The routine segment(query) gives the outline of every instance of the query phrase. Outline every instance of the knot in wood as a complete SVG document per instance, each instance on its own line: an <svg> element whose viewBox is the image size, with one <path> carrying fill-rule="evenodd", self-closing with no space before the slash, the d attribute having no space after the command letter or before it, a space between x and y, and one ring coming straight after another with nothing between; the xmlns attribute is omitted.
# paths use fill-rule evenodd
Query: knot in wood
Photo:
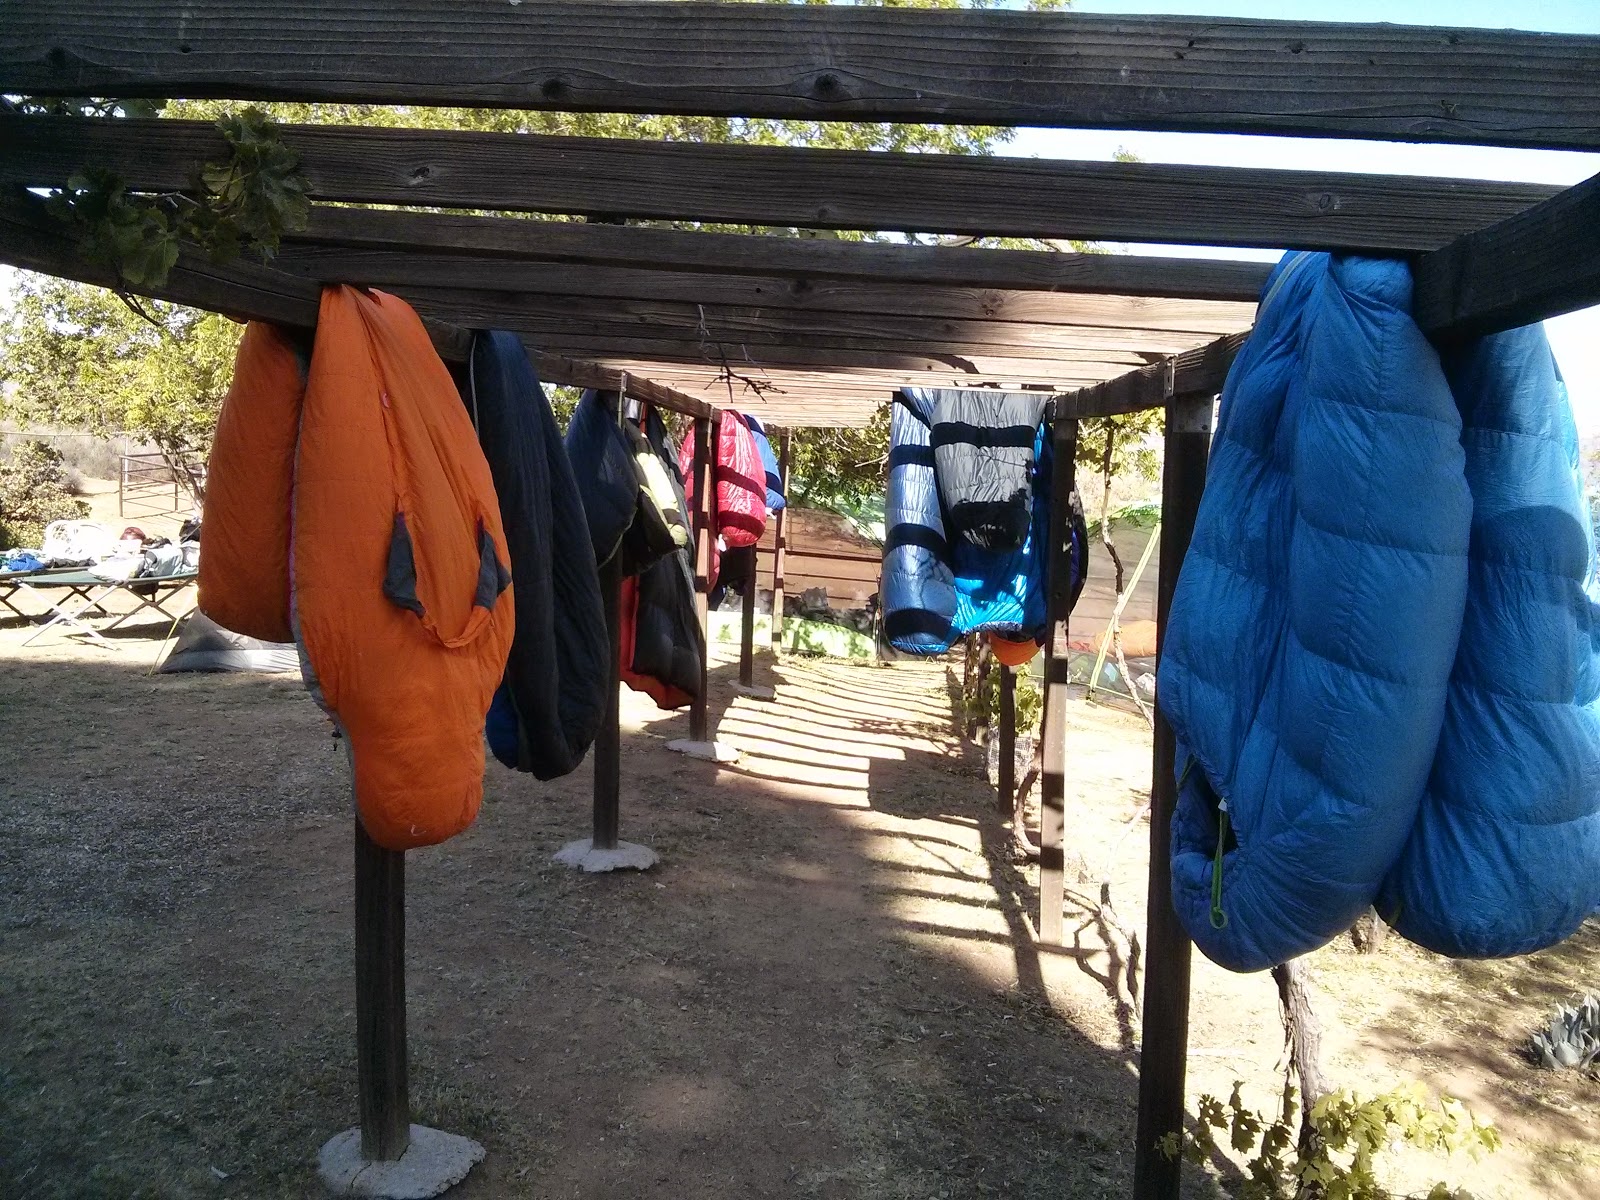
<svg viewBox="0 0 1600 1200"><path fill-rule="evenodd" d="M1340 200L1336 194L1325 192L1315 196L1314 201L1315 208L1321 213L1328 214L1336 212L1341 206Z"/></svg>
<svg viewBox="0 0 1600 1200"><path fill-rule="evenodd" d="M413 169L410 173L410 182L413 184L421 184L426 182L431 176L431 167L424 164Z"/></svg>
<svg viewBox="0 0 1600 1200"><path fill-rule="evenodd" d="M834 73L825 71L817 75L813 83L813 91L817 96L825 98L833 98L838 96L842 90L842 83L839 77Z"/></svg>

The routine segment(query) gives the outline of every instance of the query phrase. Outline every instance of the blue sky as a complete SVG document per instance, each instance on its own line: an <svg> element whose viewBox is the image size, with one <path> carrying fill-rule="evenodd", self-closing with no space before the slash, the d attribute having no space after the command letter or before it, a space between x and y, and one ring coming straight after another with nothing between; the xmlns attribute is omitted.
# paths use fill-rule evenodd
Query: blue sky
<svg viewBox="0 0 1600 1200"><path fill-rule="evenodd" d="M1122 146L1146 161L1464 177L1572 185L1600 172L1600 155L1484 147L1403 144L1353 140L1182 134L1131 131L1028 130L1022 130L1004 153L1056 158L1106 160ZM1073 11L1129 15L1159 14L1337 21L1387 21L1402 24L1507 27L1546 32L1600 34L1600 0L1291 0L1077 0ZM1578 422L1586 432L1600 432L1600 308L1596 308L1554 319L1545 324L1569 385ZM1278 251L1133 245L1125 248L1135 253L1273 260Z"/></svg>

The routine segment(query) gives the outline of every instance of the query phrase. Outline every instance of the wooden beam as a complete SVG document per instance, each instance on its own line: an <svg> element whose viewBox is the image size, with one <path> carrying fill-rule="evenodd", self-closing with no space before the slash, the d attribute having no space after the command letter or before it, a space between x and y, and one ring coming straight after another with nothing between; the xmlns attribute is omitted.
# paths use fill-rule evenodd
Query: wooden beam
<svg viewBox="0 0 1600 1200"><path fill-rule="evenodd" d="M188 96L763 117L1267 133L1576 148L1600 148L1600 100L1592 83L1600 38L1484 30L1232 19L877 8L524 1L511 7L489 0L396 0L379 8L356 0L284 5L274 0L201 0L176 6L159 0L104 0L91 7L65 0L13 0L0 23L0 91L43 95Z"/></svg>
<svg viewBox="0 0 1600 1200"><path fill-rule="evenodd" d="M1176 399L1210 399L1221 391L1234 358L1248 337L1246 331L1224 337L1173 358L1054 399L1050 412L1058 422L1088 417L1117 415L1168 406Z"/></svg>
<svg viewBox="0 0 1600 1200"><path fill-rule="evenodd" d="M1174 733L1157 706L1154 729L1145 967L1136 1141L1134 1148L1134 1200L1179 1200L1182 1156L1167 1156L1157 1148L1160 1140L1183 1129L1190 990L1191 944L1173 906L1170 863L1172 818L1177 799ZM1164 445L1160 558L1157 605L1158 658L1175 589L1192 534L1206 478L1213 414L1210 394L1193 392L1167 408Z"/></svg>
<svg viewBox="0 0 1600 1200"><path fill-rule="evenodd" d="M1526 325L1600 302L1600 176L1595 176L1518 215L1486 229L1463 236L1442 249L1419 257L1414 268L1413 313L1419 325L1437 339L1476 336Z"/></svg>
<svg viewBox="0 0 1600 1200"><path fill-rule="evenodd" d="M926 372L930 383L952 376L970 381L967 386L997 386L993 380L1024 380L1046 382L1055 377L1096 374L1109 379L1137 365L1139 356L1105 354L1093 357L1066 352L1052 352L1060 357L1021 357L1010 354L955 354L925 353L918 348L839 349L823 344L760 345L726 344L731 369L759 377L761 370L794 367L848 371L857 368ZM606 362L629 361L649 365L688 364L719 369L716 348L680 338L651 338L646 328L636 337L563 332L557 335L541 323L508 321L501 326L521 333L531 344L562 355Z"/></svg>
<svg viewBox="0 0 1600 1200"><path fill-rule="evenodd" d="M451 319L466 324L538 330L552 339L645 337L676 340L714 357L720 344L731 357L740 357L735 347L748 346L755 355L764 347L819 347L861 351L914 350L926 354L980 355L1141 364L1208 342L1216 334L1191 331L936 318L871 313L518 292L485 291L476 289L407 287L393 289L422 310L451 314ZM1229 331L1249 327L1250 320L1226 322Z"/></svg>
<svg viewBox="0 0 1600 1200"><path fill-rule="evenodd" d="M1272 264L1218 260L900 244L836 239L712 233L634 226L314 206L307 230L288 236L286 243L342 249L492 255L503 261L529 261L699 273L829 279L887 284L1255 302Z"/></svg>
<svg viewBox="0 0 1600 1200"><path fill-rule="evenodd" d="M1071 294L870 282L815 276L789 278L767 274L747 275L539 261L508 261L490 256L290 245L274 258L275 268L321 282L345 282L386 288L467 290L547 297L558 306L568 297L682 303L814 313L947 318L954 320L1221 334L1248 327L1254 318L1255 297L1247 303L1160 299L1132 296Z"/></svg>
<svg viewBox="0 0 1600 1200"><path fill-rule="evenodd" d="M118 282L113 272L84 258L73 237L46 213L41 202L24 195L0 195L0 263L104 287L118 287L139 295L221 313L243 320L260 320L292 328L313 329L318 319L321 286L315 282L245 260L220 265L185 249L164 285L134 288ZM615 389L620 378L619 371L529 347L544 382ZM713 405L644 378L631 379L631 394L666 408L693 416L711 413ZM470 356L471 330L424 314L422 318L437 351L446 361L463 362Z"/></svg>
<svg viewBox="0 0 1600 1200"><path fill-rule="evenodd" d="M691 702L690 721L690 741L698 743L709 742L709 595L713 565L713 538L717 536L713 528L716 483L713 476L713 443L718 434L715 418L695 418L692 429L693 445L692 455L694 560L695 614L701 637L698 667L698 691Z"/></svg>
<svg viewBox="0 0 1600 1200"><path fill-rule="evenodd" d="M827 150L764 146L593 139L448 131L288 126L283 140L301 154L312 200L489 209L825 228L1383 251L1426 251L1547 199L1556 189L1540 185L1298 171ZM193 189L201 165L226 155L221 134L207 123L9 116L0 120L0 183L58 186L85 163L113 171L136 190Z"/></svg>
<svg viewBox="0 0 1600 1200"><path fill-rule="evenodd" d="M1077 446L1078 426L1074 419L1054 422L1051 436L1056 467L1052 479L1046 583L1047 631L1043 669L1043 708L1041 724L1040 910L1037 931L1040 942L1059 947L1064 941L1065 798L1067 761L1066 728L1069 676L1069 632L1072 562L1070 496L1075 481L1072 466Z"/></svg>

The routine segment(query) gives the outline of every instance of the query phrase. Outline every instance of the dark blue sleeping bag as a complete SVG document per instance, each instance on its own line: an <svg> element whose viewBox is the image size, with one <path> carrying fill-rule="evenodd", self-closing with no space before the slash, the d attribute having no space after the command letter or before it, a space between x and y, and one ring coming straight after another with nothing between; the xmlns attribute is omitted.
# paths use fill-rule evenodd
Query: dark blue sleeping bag
<svg viewBox="0 0 1600 1200"><path fill-rule="evenodd" d="M569 773L581 762L599 726L605 703L610 654L594 557L577 485L547 400L520 339L513 333L490 331L475 334L470 363L470 404L499 502L512 573L516 629L504 676L485 723L490 749L503 764L547 780Z"/></svg>
<svg viewBox="0 0 1600 1200"><path fill-rule="evenodd" d="M1595 559L1576 431L1566 393L1541 326L1491 336L1444 352L1445 370L1463 419L1466 478L1473 500L1466 606L1438 748L1414 829L1378 900L1379 913L1404 936L1436 951L1458 957L1504 956L1532 952L1568 937L1600 904L1600 610L1596 605Z"/></svg>
<svg viewBox="0 0 1600 1200"><path fill-rule="evenodd" d="M931 442L931 402L920 389L904 389L896 393L892 404L885 520L886 535L881 579L884 637L892 648L911 654L940 654L949 649L957 636L954 625L958 601L943 524Z"/></svg>

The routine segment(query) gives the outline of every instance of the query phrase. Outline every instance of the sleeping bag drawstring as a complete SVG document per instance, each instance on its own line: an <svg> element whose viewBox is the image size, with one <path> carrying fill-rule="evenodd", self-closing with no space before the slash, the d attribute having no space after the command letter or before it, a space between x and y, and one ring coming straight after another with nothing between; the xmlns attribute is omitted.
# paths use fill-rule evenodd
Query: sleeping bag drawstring
<svg viewBox="0 0 1600 1200"><path fill-rule="evenodd" d="M1210 922L1213 928L1221 930L1227 926L1228 918L1222 908L1223 864L1227 837L1230 830L1230 819L1226 801L1220 801L1218 808L1218 835L1212 866Z"/></svg>

